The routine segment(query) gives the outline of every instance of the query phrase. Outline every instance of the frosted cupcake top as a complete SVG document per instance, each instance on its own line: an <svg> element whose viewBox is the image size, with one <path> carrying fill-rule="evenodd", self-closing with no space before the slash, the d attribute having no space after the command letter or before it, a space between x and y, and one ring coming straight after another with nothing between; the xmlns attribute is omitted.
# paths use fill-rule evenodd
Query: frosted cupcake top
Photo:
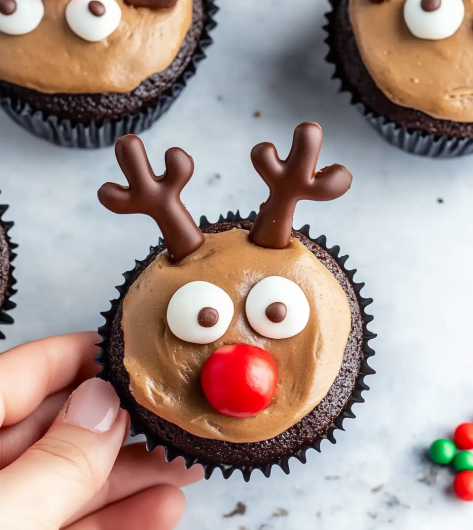
<svg viewBox="0 0 473 530"><path fill-rule="evenodd" d="M358 48L366 68L380 90L395 104L421 111L435 118L460 122L473 122L473 2L460 0L350 0L349 13Z"/></svg>
<svg viewBox="0 0 473 530"><path fill-rule="evenodd" d="M152 75L164 71L176 57L192 23L193 9L193 0L103 0L99 1L79 0L0 0L0 80L9 82L45 93L124 93L132 91L143 81Z"/></svg>

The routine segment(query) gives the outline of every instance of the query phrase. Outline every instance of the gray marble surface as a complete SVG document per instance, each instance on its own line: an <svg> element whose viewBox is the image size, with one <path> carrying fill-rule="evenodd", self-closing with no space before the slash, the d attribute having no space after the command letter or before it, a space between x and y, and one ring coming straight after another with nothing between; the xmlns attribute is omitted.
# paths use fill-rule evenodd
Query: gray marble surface
<svg viewBox="0 0 473 530"><path fill-rule="evenodd" d="M214 44L197 75L170 113L152 130L142 135L157 171L162 171L164 149L177 144L195 156L196 175L182 196L194 217L204 214L214 221L220 212L239 209L245 213L257 208L267 191L250 164L250 147L261 141L274 141L284 156L289 148L294 126L305 120L316 120L324 127L325 141L319 164L342 163L354 172L353 190L337 202L321 204L301 203L296 212L295 227L309 222L313 235L326 234L330 244L337 244L351 256L347 265L360 270L355 279L367 282L363 294L374 297L372 329L380 335L373 345L378 353L371 363L378 373L367 380L373 390L366 394L366 403L355 407L357 419L345 422L347 432L337 434L338 444L322 443L322 454L310 452L306 466L293 461L289 477L276 469L269 481L257 473L247 485L238 473L226 482L220 475L187 489L188 510L178 529L215 530L337 529L364 530L391 528L399 530L470 528L473 506L457 501L450 492L453 473L429 466L423 455L434 438L449 435L458 423L473 419L473 405L471 328L473 291L471 271L473 256L473 181L471 158L446 161L422 159L399 152L377 137L330 78L333 69L324 63L323 16L328 7L324 0L242 0L222 0ZM18 283L14 326L8 329L2 349L48 335L98 327L102 322L99 312L107 309L123 272L144 256L159 234L152 220L141 216L119 217L99 206L94 193L107 180L124 182L111 149L89 152L62 150L28 135L0 113L0 174L1 200L11 205L6 217L17 223L11 233L20 246L15 264ZM246 513L225 518L239 502L245 505Z"/></svg>

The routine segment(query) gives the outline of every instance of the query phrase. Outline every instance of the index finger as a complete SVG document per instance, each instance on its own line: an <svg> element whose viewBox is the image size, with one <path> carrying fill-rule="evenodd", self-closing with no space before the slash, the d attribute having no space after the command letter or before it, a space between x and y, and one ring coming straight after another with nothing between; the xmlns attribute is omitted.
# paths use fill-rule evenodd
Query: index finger
<svg viewBox="0 0 473 530"><path fill-rule="evenodd" d="M0 426L6 426L15 424L24 419L36 409L47 396L56 392L76 381L81 381L94 376L98 372L98 367L94 365L94 359L99 349L95 346L100 340L100 336L94 332L82 332L39 340L16 347L0 355Z"/></svg>

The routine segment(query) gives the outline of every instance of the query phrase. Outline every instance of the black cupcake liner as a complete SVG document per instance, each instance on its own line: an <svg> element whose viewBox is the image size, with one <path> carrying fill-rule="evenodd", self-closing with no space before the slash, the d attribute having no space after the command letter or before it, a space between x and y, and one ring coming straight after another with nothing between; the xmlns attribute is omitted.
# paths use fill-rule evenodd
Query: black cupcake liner
<svg viewBox="0 0 473 530"><path fill-rule="evenodd" d="M188 455L149 431L134 412L128 410L131 422L130 427L130 435L134 437L141 434L145 436L147 450L151 451L160 446L164 448L166 461L170 462L179 457L183 457L187 469L198 463L204 467L205 479L209 479L217 468L221 470L223 477L227 480L236 470L240 470L246 483L250 480L253 471L258 469L269 479L273 465L281 468L285 474L290 474L289 460L294 457L302 463L307 463L306 452L311 449L321 452L321 442L327 438L332 444L336 444L335 431L344 430L343 423L346 418L355 418L352 408L354 404L365 402L362 393L370 389L364 381L365 377L376 373L368 364L369 358L375 355L375 351L369 346L369 341L377 336L366 327L375 318L366 313L365 309L374 301L370 298L365 298L359 293L366 284L353 281L356 270L349 270L344 267L349 255L340 256L340 246L327 247L327 241L325 235L313 240L309 235L310 225L304 225L299 232L330 254L348 278L355 292L363 322L363 359L353 392L343 411L339 414L328 428L326 434L318 437L309 445L298 451L294 455L277 459L267 464L251 465L216 464L206 462L200 458ZM144 261L135 261L134 269L124 273L125 282L116 288L120 294L119 298L111 301L111 309L100 314L105 318L105 322L98 331L103 341L97 345L101 348L94 362L103 368L97 376L106 381L110 380L109 374L108 351L113 322L118 309L128 290L137 271ZM226 217L220 215L217 223L248 221L254 222L257 212L253 212L246 218L242 218L238 210L235 214L229 211ZM164 240L160 238L157 247L150 247L150 255L165 248ZM211 224L204 215L200 220L201 229Z"/></svg>
<svg viewBox="0 0 473 530"><path fill-rule="evenodd" d="M8 234L9 230L13 227L14 223L5 221L2 219L9 206L5 205L0 205L0 225L4 232L5 236L10 252L9 251L10 263L10 270L8 286L4 298L3 302L0 308L0 325L10 325L14 323L13 318L7 313L16 307L16 303L12 302L11 298L18 292L14 287L16 280L13 275L14 268L11 264L16 257L16 253L12 251L18 247L18 245L12 242L10 237ZM0 339L5 339L5 335L0 330Z"/></svg>
<svg viewBox="0 0 473 530"><path fill-rule="evenodd" d="M122 136L128 134L139 134L148 129L162 116L166 113L185 88L190 79L195 75L198 66L206 57L205 51L213 42L210 33L217 25L213 17L219 10L214 0L204 0L204 11L206 18L203 31L197 47L184 71L171 87L158 97L156 102L137 113L112 120L109 119L99 123L92 121L86 123L76 122L51 115L46 115L40 111L34 111L29 104L9 97L0 97L0 106L16 123L36 136L60 146L74 148L99 148L111 146Z"/></svg>
<svg viewBox="0 0 473 530"><path fill-rule="evenodd" d="M402 150L415 155L438 158L450 158L468 155L473 153L473 139L467 138L459 138L444 136L438 136L419 131L411 130L400 124L390 120L374 111L368 109L361 99L357 91L353 89L345 75L335 43L335 30L336 10L340 0L329 0L332 10L325 15L327 22L323 29L327 32L326 43L329 50L325 60L336 67L331 79L338 79L341 83L339 91L349 93L351 97L351 102L365 118L370 125L389 143Z"/></svg>

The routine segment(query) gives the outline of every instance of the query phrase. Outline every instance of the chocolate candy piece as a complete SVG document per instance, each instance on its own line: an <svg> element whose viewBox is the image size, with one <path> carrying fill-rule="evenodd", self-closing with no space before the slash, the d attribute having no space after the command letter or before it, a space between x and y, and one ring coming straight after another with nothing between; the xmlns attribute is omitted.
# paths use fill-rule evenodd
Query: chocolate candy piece
<svg viewBox="0 0 473 530"><path fill-rule="evenodd" d="M178 262L202 246L204 242L204 236L180 200L180 193L192 176L194 171L194 163L192 158L180 148L170 148L165 155L166 172L161 176L156 178L151 167L142 141L135 135L126 135L118 140L115 148L117 160L129 183L128 187L110 183L103 184L98 193L98 197L101 204L114 213L124 214L141 213L148 215L154 219L161 230L167 245L170 259L174 263Z"/></svg>
<svg viewBox="0 0 473 530"><path fill-rule="evenodd" d="M444 465L448 464L452 462L455 456L456 452L456 447L452 441L445 439L439 439L434 442L431 446L429 452L430 459L437 464Z"/></svg>
<svg viewBox="0 0 473 530"><path fill-rule="evenodd" d="M199 325L203 327L208 328L215 326L218 322L219 318L219 314L217 310L213 308L209 307L205 307L198 313L198 321Z"/></svg>
<svg viewBox="0 0 473 530"><path fill-rule="evenodd" d="M16 0L0 0L0 13L7 16L12 14L16 12L17 6Z"/></svg>
<svg viewBox="0 0 473 530"><path fill-rule="evenodd" d="M104 15L106 11L105 6L99 1L94 0L89 2L88 7L89 11L96 17L100 17Z"/></svg>
<svg viewBox="0 0 473 530"><path fill-rule="evenodd" d="M269 305L265 312L267 317L270 321L274 323L278 323L282 322L286 318L287 312L287 307L284 303L280 302L276 302Z"/></svg>
<svg viewBox="0 0 473 530"><path fill-rule="evenodd" d="M470 470L468 471L473 471L473 454L468 451L462 451L457 453L453 461L453 465L456 471L460 472Z"/></svg>
<svg viewBox="0 0 473 530"><path fill-rule="evenodd" d="M456 476L454 483L454 491L458 498L465 501L473 501L473 471L463 471Z"/></svg>
<svg viewBox="0 0 473 530"><path fill-rule="evenodd" d="M269 143L258 144L251 152L251 158L255 168L270 189L269 198L262 205L250 233L250 240L257 246L275 249L285 249L290 244L293 217L297 202L301 200L328 201L338 198L345 194L351 186L352 176L348 170L339 164L334 164L316 172L316 167L322 145L322 130L317 123L304 122L296 128L290 154L286 160L280 160L274 145Z"/></svg>
<svg viewBox="0 0 473 530"><path fill-rule="evenodd" d="M454 442L457 448L461 450L469 450L473 449L473 423L463 423L456 428L454 436Z"/></svg>
<svg viewBox="0 0 473 530"><path fill-rule="evenodd" d="M435 11L439 9L441 5L441 0L422 0L421 5L422 9L427 12L431 12Z"/></svg>

